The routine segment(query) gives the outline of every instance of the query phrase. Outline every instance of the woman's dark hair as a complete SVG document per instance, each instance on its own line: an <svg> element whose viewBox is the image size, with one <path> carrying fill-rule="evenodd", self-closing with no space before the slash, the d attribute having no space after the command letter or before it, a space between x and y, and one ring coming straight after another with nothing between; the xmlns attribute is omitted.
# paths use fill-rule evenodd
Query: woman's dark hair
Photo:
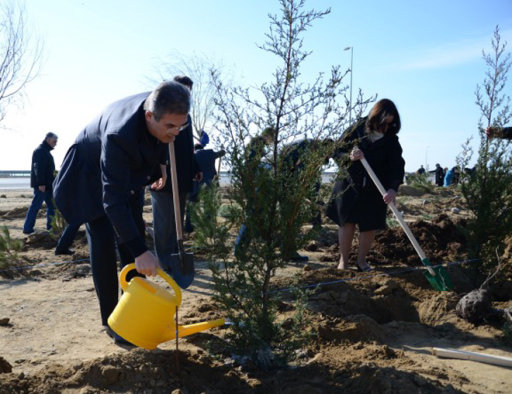
<svg viewBox="0 0 512 394"><path fill-rule="evenodd" d="M398 133L401 127L401 123L399 114L397 109L395 105L391 100L387 99L381 99L374 105L369 114L366 122L366 126L367 130L373 130L381 132L396 134ZM393 122L389 126L386 122L386 118L391 115L393 118Z"/></svg>

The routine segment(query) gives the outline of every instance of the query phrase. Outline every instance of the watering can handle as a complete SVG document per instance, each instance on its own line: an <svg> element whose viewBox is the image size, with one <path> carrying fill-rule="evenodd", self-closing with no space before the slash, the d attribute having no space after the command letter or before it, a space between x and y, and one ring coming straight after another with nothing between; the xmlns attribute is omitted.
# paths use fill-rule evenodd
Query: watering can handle
<svg viewBox="0 0 512 394"><path fill-rule="evenodd" d="M157 268L158 275L162 277L173 289L177 297L176 301L176 305L181 305L182 297L181 290L180 288L171 276L170 276L161 269ZM124 291L128 284L126 277L129 271L136 269L135 264L136 263L132 263L125 266L122 270L119 278L121 287Z"/></svg>

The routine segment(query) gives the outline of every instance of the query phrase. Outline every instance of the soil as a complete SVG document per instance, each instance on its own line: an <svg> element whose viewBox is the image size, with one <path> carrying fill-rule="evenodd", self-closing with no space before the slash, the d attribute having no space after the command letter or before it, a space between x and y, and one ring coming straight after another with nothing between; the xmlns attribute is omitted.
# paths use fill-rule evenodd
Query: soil
<svg viewBox="0 0 512 394"><path fill-rule="evenodd" d="M366 273L336 269L338 257L336 226L325 222L321 235L302 252L311 258L306 265L290 264L276 275L273 282L277 289L288 288L292 275L299 272L301 284L316 289L308 298L308 314L313 324L305 329L314 332L312 341L299 352L297 361L287 367L264 371L227 353L225 343L227 328L216 328L163 344L153 351L116 345L101 326L96 296L90 272L87 244L83 227L74 243L75 254L71 256L54 256L55 238L43 230L45 220L42 211L36 224L37 234L26 237L21 231L25 215L31 199L30 191L4 191L0 197L0 220L9 229L10 237L23 241L23 250L9 257L9 265L18 269L0 269L0 393L103 393L107 392L156 393L243 393L250 392L281 393L509 393L512 380L512 369L472 361L438 358L431 353L434 346L512 357L512 347L501 330L501 323L489 320L477 325L457 317L456 306L462 296L480 285L484 279L475 275L475 262L467 262L467 248L463 231L465 222L470 216L461 198L454 191L438 190L433 194L405 195L402 190L398 205L432 264L448 263L447 271L454 285L453 291L439 292L431 287L420 269L422 264L400 227L393 227L379 234L368 258L375 270ZM207 262L196 255L196 279L191 287L184 291L180 314L181 325L220 317L222 313L211 299L211 280ZM490 293L493 308L512 308L512 281L505 282ZM507 271L510 266L511 244L502 258ZM145 208L145 220L151 224L151 208L147 201ZM286 292L282 292L284 305L288 302ZM289 308L283 308L283 318Z"/></svg>

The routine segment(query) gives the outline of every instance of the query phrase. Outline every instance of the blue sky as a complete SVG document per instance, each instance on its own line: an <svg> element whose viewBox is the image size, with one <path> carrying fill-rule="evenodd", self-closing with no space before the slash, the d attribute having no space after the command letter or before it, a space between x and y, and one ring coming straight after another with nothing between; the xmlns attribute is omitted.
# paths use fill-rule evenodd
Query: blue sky
<svg viewBox="0 0 512 394"><path fill-rule="evenodd" d="M109 103L125 96L154 88L150 80L157 78L157 69L163 60L173 63L172 53L180 53L186 56L200 54L215 59L229 70L236 70L235 84L258 84L271 78L276 60L258 48L268 30L268 14L279 11L278 0L217 0L176 1L172 0L29 0L25 4L32 34L45 42L45 58L40 76L27 87L24 107L10 109L0 132L0 170L29 169L32 151L41 141L48 130L59 134L59 143L53 152L58 169L66 152L82 128ZM503 40L509 41L508 50L512 51L512 0L397 1L349 0L343 1L309 0L305 8L324 9L331 6L332 13L315 22L303 38L305 47L313 51L303 68L304 81L312 81L319 71L329 72L331 65L339 64L344 68L350 68L350 53L342 48L354 46L353 71L353 90L362 89L365 94L390 98L396 103L402 118L401 140L407 171L414 171L422 164L433 169L436 162L451 168L466 138L477 135L479 112L474 102L476 85L483 81L485 69L481 49L488 51L495 26L499 24ZM512 95L512 81L508 82L507 93Z"/></svg>

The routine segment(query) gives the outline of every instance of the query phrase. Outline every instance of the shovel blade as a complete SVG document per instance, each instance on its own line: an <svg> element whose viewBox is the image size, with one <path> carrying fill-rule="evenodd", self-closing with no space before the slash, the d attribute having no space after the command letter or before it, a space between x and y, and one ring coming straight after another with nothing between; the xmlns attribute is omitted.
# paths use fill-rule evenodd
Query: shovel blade
<svg viewBox="0 0 512 394"><path fill-rule="evenodd" d="M443 266L432 267L436 275L433 275L426 270L424 274L431 285L435 290L442 291L447 291L452 290L453 286L446 270Z"/></svg>
<svg viewBox="0 0 512 394"><path fill-rule="evenodd" d="M195 272L194 267L193 254L189 253L182 252L180 253L172 254L165 259L165 261L161 261L162 269L173 278L180 288L184 289L189 287L193 281Z"/></svg>

